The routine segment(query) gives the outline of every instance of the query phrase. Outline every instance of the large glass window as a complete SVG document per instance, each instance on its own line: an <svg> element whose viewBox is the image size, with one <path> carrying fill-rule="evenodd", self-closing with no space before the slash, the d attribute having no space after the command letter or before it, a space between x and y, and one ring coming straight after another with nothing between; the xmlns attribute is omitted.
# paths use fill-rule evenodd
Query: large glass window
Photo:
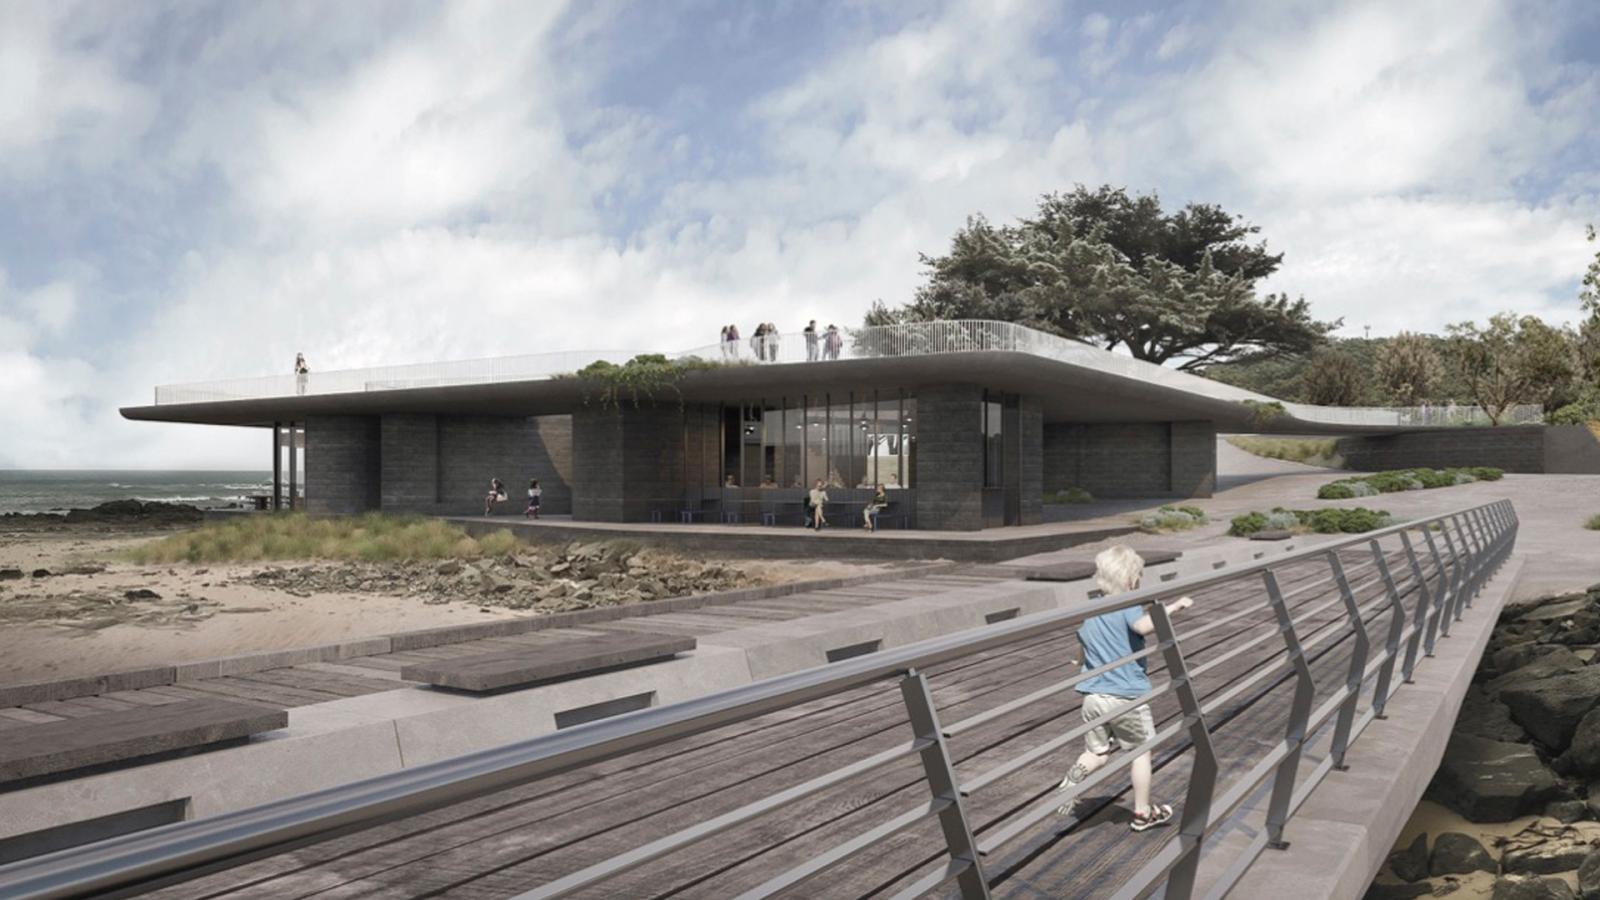
<svg viewBox="0 0 1600 900"><path fill-rule="evenodd" d="M725 443L725 472L735 473L738 485L807 489L818 478L832 487L870 488L881 482L889 489L912 486L915 479L916 401L898 389L829 392L817 395L774 398L727 407L725 422L738 427Z"/></svg>
<svg viewBox="0 0 1600 900"><path fill-rule="evenodd" d="M998 396L991 396L986 393L982 405L982 433L984 437L984 487L998 488L1004 486L1004 422L1003 406Z"/></svg>

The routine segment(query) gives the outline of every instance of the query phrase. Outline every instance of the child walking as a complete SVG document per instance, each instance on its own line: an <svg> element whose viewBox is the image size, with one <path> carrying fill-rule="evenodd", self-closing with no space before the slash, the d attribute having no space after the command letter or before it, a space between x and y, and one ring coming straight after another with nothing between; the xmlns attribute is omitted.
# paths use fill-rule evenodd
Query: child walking
<svg viewBox="0 0 1600 900"><path fill-rule="evenodd" d="M528 503L525 512L525 518L539 518L542 495L542 490L537 479L532 479L530 483L527 492Z"/></svg>

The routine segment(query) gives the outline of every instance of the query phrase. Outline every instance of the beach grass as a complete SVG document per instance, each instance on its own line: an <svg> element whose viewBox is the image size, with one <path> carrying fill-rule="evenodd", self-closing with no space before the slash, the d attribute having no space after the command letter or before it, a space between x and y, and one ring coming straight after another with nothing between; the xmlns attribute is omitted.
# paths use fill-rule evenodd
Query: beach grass
<svg viewBox="0 0 1600 900"><path fill-rule="evenodd" d="M475 539L457 525L423 517L371 514L354 518L312 518L296 513L245 516L233 521L211 524L125 550L124 557L140 564L188 562L211 563L324 559L378 561L443 559L471 559L509 554L517 547L517 539L505 528Z"/></svg>
<svg viewBox="0 0 1600 900"><path fill-rule="evenodd" d="M1301 439L1235 435L1227 438L1228 442L1239 449L1258 456L1333 468L1342 467L1343 463L1336 450L1337 441L1333 439Z"/></svg>

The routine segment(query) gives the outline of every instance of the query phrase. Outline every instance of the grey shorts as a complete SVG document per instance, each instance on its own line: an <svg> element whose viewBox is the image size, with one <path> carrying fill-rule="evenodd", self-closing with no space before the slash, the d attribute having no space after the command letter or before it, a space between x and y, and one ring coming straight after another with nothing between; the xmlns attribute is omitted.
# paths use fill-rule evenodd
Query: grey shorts
<svg viewBox="0 0 1600 900"><path fill-rule="evenodd" d="M1143 703L1095 726L1084 736L1088 752L1103 756L1110 754L1116 748L1132 748L1151 739L1156 731L1150 706ZM1100 694L1087 694L1083 696L1082 714L1085 721L1101 718L1109 712L1128 703L1130 699Z"/></svg>

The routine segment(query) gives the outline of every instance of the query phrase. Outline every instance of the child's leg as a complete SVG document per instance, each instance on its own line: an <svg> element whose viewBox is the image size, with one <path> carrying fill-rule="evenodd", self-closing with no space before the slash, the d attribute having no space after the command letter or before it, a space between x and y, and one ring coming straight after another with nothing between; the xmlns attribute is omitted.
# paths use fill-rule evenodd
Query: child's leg
<svg viewBox="0 0 1600 900"><path fill-rule="evenodd" d="M1132 761L1130 771L1134 797L1134 810L1136 814L1145 814L1149 812L1151 804L1151 787L1152 775L1151 752L1142 753Z"/></svg>

